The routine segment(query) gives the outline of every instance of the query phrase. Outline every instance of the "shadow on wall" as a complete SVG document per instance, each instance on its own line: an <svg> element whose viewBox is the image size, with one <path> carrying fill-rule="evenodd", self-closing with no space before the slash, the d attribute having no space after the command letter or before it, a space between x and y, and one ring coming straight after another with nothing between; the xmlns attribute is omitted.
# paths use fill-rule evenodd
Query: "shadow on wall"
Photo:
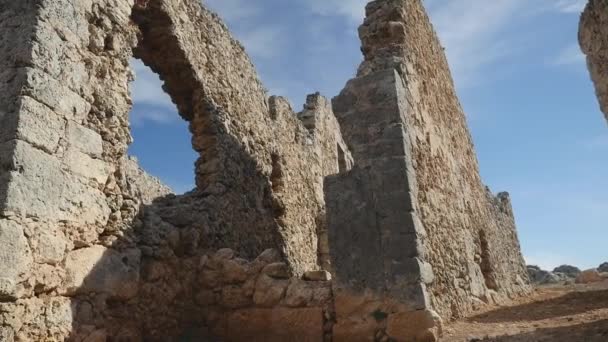
<svg viewBox="0 0 608 342"><path fill-rule="evenodd" d="M142 199L150 186L160 187L159 183L143 182L140 189L134 181L117 174L118 179L122 179L123 207L136 206L128 209L140 213L132 222L123 222L121 231L104 232L100 240L107 243L83 247L71 252L66 259L67 287L71 302L73 323L70 341L163 341L214 340L206 328L206 322L218 318L210 316L244 306L248 306L253 300L253 288L247 293L240 293L235 283L220 288L211 296L226 296L226 287L229 296L238 297L229 307L214 307L215 300L207 298L201 299L200 293L220 279L214 279L204 272L201 261L212 248L217 246L237 248L241 257L251 259L257 257L267 247L281 250L277 217L281 212L280 204L273 198L272 185L256 161L233 136L222 131L222 123L230 117L226 112L208 101L201 83L167 26L172 24L161 12L148 12L144 16L135 9L133 19L141 28L144 36L134 54L162 76L168 91L183 117L188 121L193 135L193 148L201 154L195 169L197 189L183 195L168 194L146 201Z"/></svg>
<svg viewBox="0 0 608 342"><path fill-rule="evenodd" d="M230 229L222 215L238 216L249 208L230 208L232 204L247 203L242 201L243 196L253 201L263 200L262 207L271 208L270 185L257 193L243 189L231 189L221 186L222 191L195 190L183 195L167 195L156 198L150 203L139 205L139 214L126 230L119 232L111 244L105 246L95 245L79 249L69 254L66 263L68 293L71 297L73 324L71 341L104 341L107 335L109 341L187 341L192 338L215 341L207 328L207 321L217 319L218 313L231 312L238 308L253 305L253 287L243 292L239 280L223 284L219 272L216 278L202 267L205 255L220 246L233 246L237 240L241 242L240 256L250 259L261 253L259 246L276 247L272 240L256 241L257 235L247 234L247 227ZM201 298L201 293L208 294L209 287L214 287L213 296L229 296L236 297L229 306L215 305L215 299ZM253 166L255 162L250 160L237 142L233 141L232 150ZM250 169L249 179L259 184L263 176ZM241 218L244 224L251 223L245 216ZM251 244L247 246L245 238L251 240ZM218 189L218 185L206 188ZM222 298L224 303L231 299Z"/></svg>

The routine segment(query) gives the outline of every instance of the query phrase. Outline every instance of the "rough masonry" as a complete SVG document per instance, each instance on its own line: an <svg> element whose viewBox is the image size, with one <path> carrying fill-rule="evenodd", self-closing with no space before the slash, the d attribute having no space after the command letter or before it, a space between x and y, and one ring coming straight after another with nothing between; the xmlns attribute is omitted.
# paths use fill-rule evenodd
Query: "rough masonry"
<svg viewBox="0 0 608 342"><path fill-rule="evenodd" d="M0 329L0 341L170 341L201 339L224 341L345 341L362 340L433 341L441 334L441 322L464 315L484 303L496 303L529 290L508 195L492 196L481 182L471 141L442 50L420 0L379 0L368 3L367 18L360 30L365 61L341 94L331 102L319 94L309 95L302 110L296 113L286 99L267 94L241 44L234 39L220 19L197 0L0 0ZM128 116L132 105L128 87L134 76L128 64L136 57L158 73L182 118L189 123L193 149L201 154L193 169L197 188L179 197L125 154L131 141Z"/></svg>
<svg viewBox="0 0 608 342"><path fill-rule="evenodd" d="M596 89L596 93L599 100L601 109L605 114L608 120L608 2L604 0L590 0L581 16L579 31L579 40L581 48L587 58L587 64Z"/></svg>
<svg viewBox="0 0 608 342"><path fill-rule="evenodd" d="M371 309L386 313L389 335L408 326L418 326L421 332L412 331L411 339L426 340L439 333L441 320L464 316L481 303L498 303L528 292L528 282L516 232L509 196L505 193L493 196L480 180L477 162L464 114L456 96L445 55L420 1L371 1L367 6L367 18L359 30L364 58L357 75L334 101L334 109L356 164L350 172L327 178L326 183L331 249L334 258L337 322L334 332L340 331L344 321L344 333L354 330L347 325L362 327L365 321L371 331L378 324L365 312ZM366 310L341 310L342 296L347 303L356 298L367 297Z"/></svg>

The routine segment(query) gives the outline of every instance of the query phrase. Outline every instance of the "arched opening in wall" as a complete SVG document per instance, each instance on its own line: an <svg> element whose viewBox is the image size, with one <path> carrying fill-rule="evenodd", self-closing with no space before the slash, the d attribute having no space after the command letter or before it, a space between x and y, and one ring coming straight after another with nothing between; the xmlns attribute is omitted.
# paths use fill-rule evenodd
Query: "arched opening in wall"
<svg viewBox="0 0 608 342"><path fill-rule="evenodd" d="M131 59L131 67L135 74L135 80L131 87L131 94L133 105L130 115L131 131L133 142L129 148L129 155L136 157L141 167L151 175L157 177L177 194L181 194L194 189L194 164L199 155L192 149L191 140L191 134L188 129L188 123L179 116L176 106L172 102L170 97L162 88L162 80L139 59Z"/></svg>

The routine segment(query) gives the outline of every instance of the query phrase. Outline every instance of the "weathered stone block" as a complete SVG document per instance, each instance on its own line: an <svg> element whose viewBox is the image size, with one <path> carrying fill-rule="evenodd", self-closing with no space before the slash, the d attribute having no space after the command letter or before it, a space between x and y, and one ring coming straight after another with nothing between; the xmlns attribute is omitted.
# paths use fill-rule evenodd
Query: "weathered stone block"
<svg viewBox="0 0 608 342"><path fill-rule="evenodd" d="M55 265L61 262L65 256L67 245L67 240L62 231L48 227L37 227L33 237L31 237L30 243L34 250L34 260L39 263Z"/></svg>
<svg viewBox="0 0 608 342"><path fill-rule="evenodd" d="M301 342L316 342L323 341L324 334L323 327L323 312L321 308L302 308L298 309L280 308L273 309L252 309L240 310L232 313L223 318L215 332L219 336L227 342L236 341L282 342L290 340Z"/></svg>
<svg viewBox="0 0 608 342"><path fill-rule="evenodd" d="M19 100L19 115L11 115L6 118L13 122L4 122L7 124L11 124L15 126L15 133L12 138L23 140L41 149L50 154L54 153L57 150L59 142L65 131L65 121L46 106L30 97L26 96L22 96Z"/></svg>
<svg viewBox="0 0 608 342"><path fill-rule="evenodd" d="M265 275L260 275L257 280L255 287L255 291L253 299L255 304L264 307L271 307L277 305L283 298L287 288L289 281L281 279L274 279L269 276Z"/></svg>
<svg viewBox="0 0 608 342"><path fill-rule="evenodd" d="M26 276L33 262L32 253L22 227L17 223L11 220L4 219L0 219L0 300L4 300L16 297L16 287L19 282L24 280L22 277Z"/></svg>
<svg viewBox="0 0 608 342"><path fill-rule="evenodd" d="M86 179L95 181L99 184L104 185L107 181L109 176L114 170L114 168L103 160L95 159L84 153L72 148L69 148L64 158L64 163L69 172Z"/></svg>
<svg viewBox="0 0 608 342"><path fill-rule="evenodd" d="M434 312L426 310L419 310L413 312L390 314L387 319L387 327L386 332L393 340L400 342L408 342L412 341L419 342L433 342L437 341L441 333L441 327L442 325L440 317Z"/></svg>
<svg viewBox="0 0 608 342"><path fill-rule="evenodd" d="M37 69L33 69L27 68L25 87L24 94L44 104L52 109L60 116L80 122L84 119L91 109L91 105L84 99L48 74Z"/></svg>
<svg viewBox="0 0 608 342"><path fill-rule="evenodd" d="M66 258L66 280L62 287L62 292L68 295L96 293L106 294L113 298L125 300L131 298L136 295L139 287L139 280L141 252L136 249L120 252L100 246L94 246L87 248L80 249L69 253Z"/></svg>
<svg viewBox="0 0 608 342"><path fill-rule="evenodd" d="M103 152L103 141L100 134L92 130L72 121L68 121L67 128L67 135L68 143L70 147L88 155L94 158L100 158Z"/></svg>
<svg viewBox="0 0 608 342"><path fill-rule="evenodd" d="M106 224L110 211L106 201L106 196L98 190L85 185L74 176L64 171L60 161L56 158L20 140L14 140L6 143L0 149L12 150L12 157L4 163L10 171L10 181L6 187L5 203L0 208L6 213L14 213L24 216L39 217L51 222L55 222L63 220L76 222Z"/></svg>

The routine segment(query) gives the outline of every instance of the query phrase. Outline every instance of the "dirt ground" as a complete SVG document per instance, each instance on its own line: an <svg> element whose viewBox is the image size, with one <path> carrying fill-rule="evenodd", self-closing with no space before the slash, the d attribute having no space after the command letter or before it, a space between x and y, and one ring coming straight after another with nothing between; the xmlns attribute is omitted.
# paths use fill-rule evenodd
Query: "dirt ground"
<svg viewBox="0 0 608 342"><path fill-rule="evenodd" d="M487 342L491 341L502 342L525 342L548 341L579 342L608 342L608 281L587 285L576 285L545 287L538 288L532 296L518 300L505 307L488 308L467 319L449 324L445 327L442 342Z"/></svg>

